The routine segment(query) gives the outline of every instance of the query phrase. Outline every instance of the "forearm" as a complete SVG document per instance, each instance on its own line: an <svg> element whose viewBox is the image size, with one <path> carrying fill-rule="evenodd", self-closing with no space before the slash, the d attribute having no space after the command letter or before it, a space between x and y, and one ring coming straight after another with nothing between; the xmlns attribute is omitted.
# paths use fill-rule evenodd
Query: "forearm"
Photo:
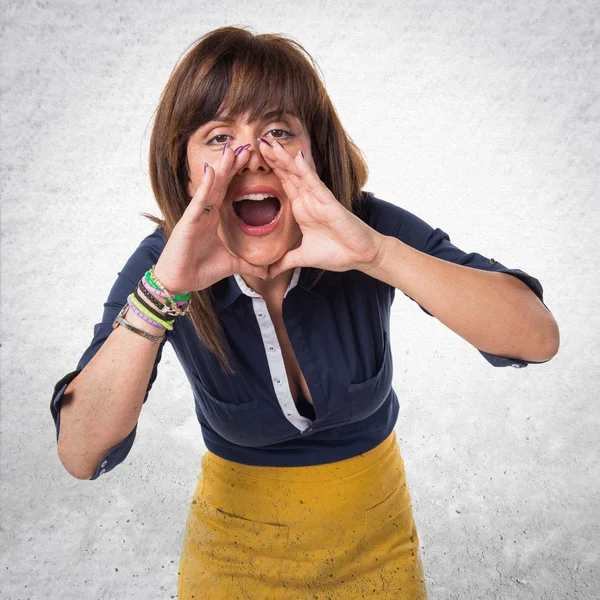
<svg viewBox="0 0 600 600"><path fill-rule="evenodd" d="M441 322L478 349L495 355L539 362L552 358L558 350L559 338L558 327L553 317L526 284L509 274L481 270L445 261L419 251L393 237L382 236L381 250L376 261L362 269L366 273L402 291L419 303Z"/></svg>
<svg viewBox="0 0 600 600"><path fill-rule="evenodd" d="M88 479L92 477L100 461L105 454L129 435L137 423L159 345L120 326L113 330L96 354L67 388L62 398L58 447L59 456L66 469L74 476L81 479ZM125 318L131 325L155 335L165 335L129 310Z"/></svg>

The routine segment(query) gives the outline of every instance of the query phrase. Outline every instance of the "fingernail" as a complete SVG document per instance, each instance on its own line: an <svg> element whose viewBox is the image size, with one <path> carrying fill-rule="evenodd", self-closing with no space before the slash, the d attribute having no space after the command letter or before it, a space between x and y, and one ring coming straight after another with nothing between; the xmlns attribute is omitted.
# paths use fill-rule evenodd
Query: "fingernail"
<svg viewBox="0 0 600 600"><path fill-rule="evenodd" d="M299 152L304 160L305 156L302 150L299 151Z"/></svg>
<svg viewBox="0 0 600 600"><path fill-rule="evenodd" d="M226 149L228 145L228 142L226 142L223 148L223 150L222 154L224 155Z"/></svg>
<svg viewBox="0 0 600 600"><path fill-rule="evenodd" d="M234 150L234 155L237 155L241 153L242 151L250 146L250 144L245 144L247 145L240 146Z"/></svg>
<svg viewBox="0 0 600 600"><path fill-rule="evenodd" d="M272 145L268 142L268 141L261 137L260 137L256 139L260 140L259 141L264 143L270 146Z"/></svg>
<svg viewBox="0 0 600 600"><path fill-rule="evenodd" d="M279 146L283 148L284 146L277 140L275 140Z"/></svg>
<svg viewBox="0 0 600 600"><path fill-rule="evenodd" d="M204 164L204 173L206 173L208 165L208 164L206 161Z"/></svg>

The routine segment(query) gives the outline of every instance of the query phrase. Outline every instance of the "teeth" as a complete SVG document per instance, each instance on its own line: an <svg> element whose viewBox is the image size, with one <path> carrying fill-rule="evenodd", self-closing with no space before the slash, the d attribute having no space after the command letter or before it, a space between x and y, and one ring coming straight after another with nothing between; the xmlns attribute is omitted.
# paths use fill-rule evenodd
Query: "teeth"
<svg viewBox="0 0 600 600"><path fill-rule="evenodd" d="M254 194L248 194L239 198L235 199L234 202L237 202L242 200L246 200L261 201L269 197L273 197L273 194L265 193L256 193Z"/></svg>

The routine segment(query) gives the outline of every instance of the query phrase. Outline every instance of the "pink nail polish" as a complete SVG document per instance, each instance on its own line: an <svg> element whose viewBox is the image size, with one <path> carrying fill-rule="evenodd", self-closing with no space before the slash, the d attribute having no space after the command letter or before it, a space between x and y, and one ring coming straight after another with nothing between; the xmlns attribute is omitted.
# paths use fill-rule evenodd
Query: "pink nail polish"
<svg viewBox="0 0 600 600"><path fill-rule="evenodd" d="M300 153L303 159L305 159L305 156L302 150L300 150Z"/></svg>
<svg viewBox="0 0 600 600"><path fill-rule="evenodd" d="M228 145L228 142L226 142L223 148L223 150L222 154L224 155L226 149Z"/></svg>
<svg viewBox="0 0 600 600"><path fill-rule="evenodd" d="M206 173L208 165L208 164L206 161L204 164L204 173Z"/></svg>
<svg viewBox="0 0 600 600"><path fill-rule="evenodd" d="M258 140L270 146L271 145L268 141L261 137L259 137Z"/></svg>
<svg viewBox="0 0 600 600"><path fill-rule="evenodd" d="M284 146L277 140L275 140L280 147L284 148Z"/></svg>

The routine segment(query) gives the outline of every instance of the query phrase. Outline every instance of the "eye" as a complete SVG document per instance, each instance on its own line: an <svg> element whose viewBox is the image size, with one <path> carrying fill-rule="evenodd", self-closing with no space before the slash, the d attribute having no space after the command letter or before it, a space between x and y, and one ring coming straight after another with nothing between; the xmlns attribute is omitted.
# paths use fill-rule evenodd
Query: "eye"
<svg viewBox="0 0 600 600"><path fill-rule="evenodd" d="M207 143L207 145L216 145L223 144L228 140L224 139L221 142L217 141L216 142L217 138L226 138L231 137L226 134L219 134L211 138Z"/></svg>
<svg viewBox="0 0 600 600"><path fill-rule="evenodd" d="M272 134L272 138L273 137L280 140L286 139L290 139L296 135L286 129L276 128L268 131L267 135ZM210 146L215 145L223 145L231 136L227 134L217 134L205 143Z"/></svg>
<svg viewBox="0 0 600 600"><path fill-rule="evenodd" d="M283 129L273 129L268 132L270 133L277 132L281 134L285 134L285 138L281 135L272 135L277 139L288 139L294 137L294 133L293 135L290 131Z"/></svg>

